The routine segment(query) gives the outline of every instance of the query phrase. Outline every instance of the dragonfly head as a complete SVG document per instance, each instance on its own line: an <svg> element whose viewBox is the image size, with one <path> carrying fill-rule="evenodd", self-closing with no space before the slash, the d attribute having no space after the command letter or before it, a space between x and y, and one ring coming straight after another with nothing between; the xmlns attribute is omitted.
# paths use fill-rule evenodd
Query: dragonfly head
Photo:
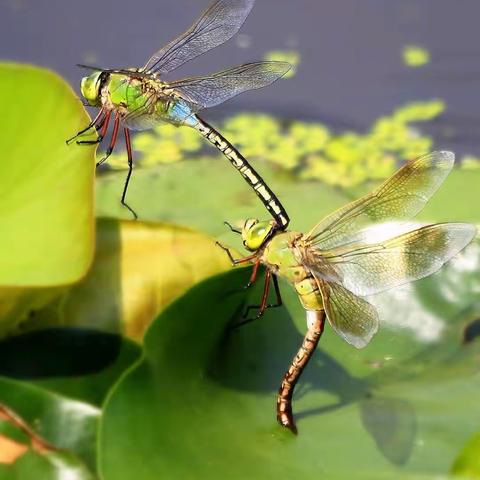
<svg viewBox="0 0 480 480"><path fill-rule="evenodd" d="M104 72L100 71L95 71L88 76L83 77L81 81L81 92L83 96L87 101L90 106L100 106L101 102L101 89L103 82Z"/></svg>
<svg viewBox="0 0 480 480"><path fill-rule="evenodd" d="M275 221L265 221L259 222L258 219L247 219L242 230L242 236L244 247L250 251L259 250L267 240L268 240L275 230Z"/></svg>

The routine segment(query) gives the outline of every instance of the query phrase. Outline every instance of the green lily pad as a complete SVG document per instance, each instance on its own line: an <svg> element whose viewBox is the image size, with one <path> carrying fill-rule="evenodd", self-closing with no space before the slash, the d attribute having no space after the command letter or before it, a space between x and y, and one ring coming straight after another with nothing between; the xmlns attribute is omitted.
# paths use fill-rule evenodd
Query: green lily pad
<svg viewBox="0 0 480 480"><path fill-rule="evenodd" d="M131 205L137 212L140 218L147 220L169 222L194 228L214 236L219 236L228 231L222 221L227 220L232 223L242 224L246 218L269 218L270 216L251 189L237 172L222 158L180 162L169 165L163 165L152 168L135 170L129 189L128 198ZM346 202L346 196L334 188L319 182L299 182L279 172L267 164L257 162L254 166L269 185L275 185L274 191L284 204L293 222L292 228L305 230L317 223L323 216ZM118 204L125 177L124 171L101 174L97 180L97 215L109 217L130 218L128 213Z"/></svg>
<svg viewBox="0 0 480 480"><path fill-rule="evenodd" d="M0 124L2 131L2 164L0 178L1 201L0 237L0 323L0 333L23 318L30 308L51 301L52 288L73 283L85 274L93 257L93 205L94 147L67 146L64 141L89 122L89 118L74 92L59 76L48 70L26 65L0 64L0 100L3 106Z"/></svg>
<svg viewBox="0 0 480 480"><path fill-rule="evenodd" d="M0 341L0 375L11 379L22 380L21 385L32 385L52 393L56 393L72 400L77 400L100 408L110 389L129 366L137 360L141 353L139 346L131 341L115 335L94 330L65 328L52 328L31 332Z"/></svg>
<svg viewBox="0 0 480 480"><path fill-rule="evenodd" d="M67 452L42 454L36 452L28 451L13 464L8 466L0 465L0 480L38 479L47 480L56 480L65 478L69 480L96 480L96 478L80 460L72 454Z"/></svg>
<svg viewBox="0 0 480 480"><path fill-rule="evenodd" d="M415 283L403 298L392 292L383 303L382 318L387 320L366 350L356 350L345 343L327 327L318 349L297 387L294 406L299 433L297 437L275 423L276 393L283 374L301 343L305 329L305 315L292 288L281 284L286 307L269 311L261 320L231 331L228 325L238 320L246 303L257 303L261 288L252 291L248 300L240 291L248 278L248 271L234 271L206 281L191 290L162 313L147 332L144 345L145 356L117 385L109 397L101 423L99 467L105 480L175 478L284 479L345 478L446 478L458 450L476 430L471 413L477 411L480 386L476 359L480 351L480 341L461 342L465 324L475 312L476 294L480 286L478 275L467 284L471 294L464 293L458 305L454 296L441 299L450 307L441 315L426 308L425 291L437 293L471 263L460 260L441 277L436 276ZM434 319L442 325L438 335L428 337L415 322L403 325L393 317L400 305L421 321Z"/></svg>

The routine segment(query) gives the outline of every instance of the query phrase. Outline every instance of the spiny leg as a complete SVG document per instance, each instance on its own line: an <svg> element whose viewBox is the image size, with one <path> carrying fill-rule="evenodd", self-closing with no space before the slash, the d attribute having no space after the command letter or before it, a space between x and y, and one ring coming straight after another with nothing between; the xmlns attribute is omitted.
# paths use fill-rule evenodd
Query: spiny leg
<svg viewBox="0 0 480 480"><path fill-rule="evenodd" d="M283 426L289 429L294 433L297 433L297 429L293 419L292 404L293 391L298 380L313 354L317 346L324 329L325 321L325 313L323 310L310 313L315 316L314 322L310 326L304 339L302 345L284 376L278 393L277 402L277 421Z"/></svg>
<svg viewBox="0 0 480 480"><path fill-rule="evenodd" d="M254 284L256 281L259 269L261 263L260 260L257 260L253 267L251 276L250 277L249 281L245 287L245 289L247 289L254 285Z"/></svg>
<svg viewBox="0 0 480 480"><path fill-rule="evenodd" d="M105 115L101 118L97 124L95 124L95 129L99 132L101 131L105 122L107 118L107 114L105 112Z"/></svg>
<svg viewBox="0 0 480 480"><path fill-rule="evenodd" d="M229 248L225 247L221 243L217 241L216 245L226 252L233 266L235 266L243 263L247 263L257 259L258 254L256 253L253 254L249 256L243 258L237 259L234 258Z"/></svg>
<svg viewBox="0 0 480 480"><path fill-rule="evenodd" d="M89 141L77 141L76 143L79 145L90 145L97 144L102 142L107 132L111 116L111 112L107 112L101 122L101 126L98 135L97 139Z"/></svg>
<svg viewBox="0 0 480 480"><path fill-rule="evenodd" d="M245 290L249 288L255 283L260 265L261 264L260 260L257 260L254 265L251 276L249 280L249 281L245 287ZM232 226L229 222L225 221L224 223L228 228L229 226L230 231L237 234L241 234L242 232L238 229ZM234 259L230 253L229 249L226 248L221 245L217 242L218 245L225 251L226 251L229 256L229 257L233 264L235 264L236 260Z"/></svg>
<svg viewBox="0 0 480 480"><path fill-rule="evenodd" d="M118 113L116 113L115 116L114 120L114 124L111 138L110 143L107 149L104 157L98 162L97 163L97 167L104 163L109 157L112 153L114 149L117 140L120 123L120 117Z"/></svg>
<svg viewBox="0 0 480 480"><path fill-rule="evenodd" d="M66 141L66 144L69 145L77 138L87 132L94 127L104 114L104 109L100 109L100 110L96 116L88 125L88 126L81 130L74 136Z"/></svg>
<svg viewBox="0 0 480 480"><path fill-rule="evenodd" d="M258 310L258 314L252 318L247 318L241 322L237 323L233 328L237 328L244 325L252 322L262 317L267 309L275 308L279 307L283 305L283 303L277 277L268 270L267 269L265 277L265 283L264 292L262 296L262 300L261 305L252 305L248 306L244 314L244 317L247 317L250 310L254 309ZM267 304L268 296L269 292L270 278L273 282L276 296L276 304Z"/></svg>
<svg viewBox="0 0 480 480"><path fill-rule="evenodd" d="M270 289L271 272L268 268L265 273L264 289L260 306L252 305L248 306L243 316L246 320L242 324L252 321L261 317L264 313L267 307L268 296ZM253 309L258 309L258 313L256 317L249 319L247 318L249 313Z"/></svg>
<svg viewBox="0 0 480 480"><path fill-rule="evenodd" d="M129 183L133 168L133 160L131 144L129 129L124 127L124 132L126 148L127 151L128 165L129 170L126 178L124 188L121 199L121 204L125 207L134 215L135 221L138 217L135 211L127 204L125 200Z"/></svg>

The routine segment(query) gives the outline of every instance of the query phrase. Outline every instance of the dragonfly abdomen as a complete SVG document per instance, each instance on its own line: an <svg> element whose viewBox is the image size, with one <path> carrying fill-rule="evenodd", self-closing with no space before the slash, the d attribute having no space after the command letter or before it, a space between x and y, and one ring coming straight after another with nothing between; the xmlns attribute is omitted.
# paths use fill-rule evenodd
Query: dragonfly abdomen
<svg viewBox="0 0 480 480"><path fill-rule="evenodd" d="M324 329L325 321L325 313L322 311L315 311L310 314L310 318L308 330L301 347L294 358L288 370L285 374L278 392L277 403L277 419L279 423L296 433L297 431L293 418L292 405L292 400L294 389L302 373L313 354L317 346Z"/></svg>
<svg viewBox="0 0 480 480"><path fill-rule="evenodd" d="M311 274L307 273L307 277L302 280L298 282L294 283L294 287L299 296L300 301L305 309L309 311L317 311L323 309L323 303L320 291L315 279Z"/></svg>
<svg viewBox="0 0 480 480"><path fill-rule="evenodd" d="M267 209L276 221L281 230L285 230L289 223L289 218L285 210L278 199L259 174L251 167L247 161L234 146L217 131L212 127L198 117L194 117L198 120L193 126L198 132L224 154L231 163L241 174L259 197Z"/></svg>

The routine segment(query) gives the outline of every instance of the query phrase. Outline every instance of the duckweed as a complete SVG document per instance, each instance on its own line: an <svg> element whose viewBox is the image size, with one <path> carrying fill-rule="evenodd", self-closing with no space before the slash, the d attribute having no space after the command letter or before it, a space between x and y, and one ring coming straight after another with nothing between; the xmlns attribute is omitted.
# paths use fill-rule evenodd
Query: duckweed
<svg viewBox="0 0 480 480"><path fill-rule="evenodd" d="M434 140L420 132L419 123L433 121L445 110L444 101L435 100L411 102L376 120L365 134L351 131L333 132L325 124L306 122L297 120L283 121L267 114L245 113L226 119L219 127L220 131L236 145L246 158L253 161L265 161L287 172L295 178L303 180L320 180L331 185L347 188L358 185L366 181L385 178L393 173L399 161L417 157L432 149ZM193 129L175 127L171 125L161 125L150 131L138 133L134 138L133 144L136 166L145 167L184 160L195 160L206 155L218 157ZM126 158L124 153L117 153L109 163L111 168L120 169L126 168ZM463 168L478 168L479 161L471 158Z"/></svg>
<svg viewBox="0 0 480 480"><path fill-rule="evenodd" d="M403 48L402 55L404 64L409 67L416 68L421 67L431 62L431 56L429 51L423 47L416 45L408 45Z"/></svg>

